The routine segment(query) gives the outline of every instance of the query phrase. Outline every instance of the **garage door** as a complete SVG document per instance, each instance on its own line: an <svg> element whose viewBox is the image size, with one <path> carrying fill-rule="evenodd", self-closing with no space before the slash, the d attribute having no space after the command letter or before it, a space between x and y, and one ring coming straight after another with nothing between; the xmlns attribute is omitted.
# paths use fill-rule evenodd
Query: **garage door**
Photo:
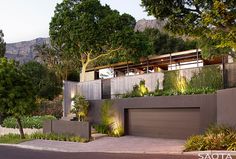
<svg viewBox="0 0 236 159"><path fill-rule="evenodd" d="M127 131L129 135L140 136L150 137L169 138L176 138L183 139L188 137L194 134L198 134L200 129L199 130L200 124L200 109L196 108L185 108L181 109L128 109L128 114L125 116L129 118L126 121L128 125L125 127L128 129Z"/></svg>

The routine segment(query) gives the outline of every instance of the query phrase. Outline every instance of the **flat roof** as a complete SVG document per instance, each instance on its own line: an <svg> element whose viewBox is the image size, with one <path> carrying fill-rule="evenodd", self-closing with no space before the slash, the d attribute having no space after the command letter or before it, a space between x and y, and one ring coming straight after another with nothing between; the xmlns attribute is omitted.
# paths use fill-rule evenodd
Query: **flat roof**
<svg viewBox="0 0 236 159"><path fill-rule="evenodd" d="M150 59L150 61L166 59L172 57L181 56L183 57L178 59L183 60L190 58L190 57L186 56L187 55L191 54L200 53L201 51L201 49L191 49L193 50L188 50L179 52L175 52L167 54L161 55L151 55L146 58L147 59L142 59L141 57L140 62L141 63L137 65L139 65L148 60L149 61ZM101 66L96 67L92 68L89 68L85 71L90 71L102 69L113 67L117 67L126 66L129 64L133 64L134 63L130 61L128 62L121 62L113 64ZM173 60L175 60L174 58ZM192 58L192 55L191 57Z"/></svg>

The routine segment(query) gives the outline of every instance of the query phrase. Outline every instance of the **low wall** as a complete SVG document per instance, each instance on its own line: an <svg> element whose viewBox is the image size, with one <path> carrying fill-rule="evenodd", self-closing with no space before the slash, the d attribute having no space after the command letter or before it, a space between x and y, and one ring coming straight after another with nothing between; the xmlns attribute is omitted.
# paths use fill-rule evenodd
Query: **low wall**
<svg viewBox="0 0 236 159"><path fill-rule="evenodd" d="M123 125L124 127L125 119L125 109L134 108L178 108L182 109L187 108L199 108L200 110L200 130L201 134L210 124L216 123L217 119L216 101L216 97L215 93L210 95L196 95L174 96L170 96L148 97L131 98L123 99L118 99L112 100L113 102L113 108L115 109L117 113L120 118ZM99 124L101 121L101 112L100 112L103 101L104 100L92 100L88 102L91 104L90 105L89 116L89 121L93 124Z"/></svg>
<svg viewBox="0 0 236 159"><path fill-rule="evenodd" d="M0 125L0 135L5 135L10 133L13 134L20 134L19 131L19 129L8 128L2 127ZM43 130L41 129L32 129L26 128L25 130L24 128L24 133L29 135L37 132L43 132Z"/></svg>
<svg viewBox="0 0 236 159"><path fill-rule="evenodd" d="M229 126L236 127L236 88L230 88L232 89L227 89L221 90L217 92L217 122L220 124L228 125Z"/></svg>
<svg viewBox="0 0 236 159"><path fill-rule="evenodd" d="M43 133L50 133L63 134L67 134L79 136L83 138L90 139L91 133L91 128L89 122L83 122L73 121L55 120L47 120L49 121L45 121L43 125Z"/></svg>

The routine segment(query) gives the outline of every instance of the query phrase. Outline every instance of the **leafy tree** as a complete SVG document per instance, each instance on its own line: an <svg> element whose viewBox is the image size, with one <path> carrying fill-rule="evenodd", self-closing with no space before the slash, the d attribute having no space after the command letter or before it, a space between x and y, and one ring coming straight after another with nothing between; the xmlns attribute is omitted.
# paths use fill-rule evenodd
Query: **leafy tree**
<svg viewBox="0 0 236 159"><path fill-rule="evenodd" d="M78 59L82 66L81 74L81 80L84 81L86 68L98 60L114 54L118 52L123 55L131 52L126 47L132 45L129 48L134 48L133 52L139 50L136 37L139 36L134 31L134 27L136 23L135 19L131 16L127 14L120 15L118 11L111 9L108 5L102 6L98 0L65 0L56 6L54 17L52 19L50 25L50 31L51 45L59 47L66 51L65 54L70 54L73 59L76 60Z"/></svg>
<svg viewBox="0 0 236 159"><path fill-rule="evenodd" d="M161 32L157 29L145 29L144 33L149 39L149 41L153 47L153 54L157 54L160 55L174 52L187 50L192 49L196 49L196 46L197 42L192 40L185 40L185 41L181 38L179 38L172 36L167 33L163 33Z"/></svg>
<svg viewBox="0 0 236 159"><path fill-rule="evenodd" d="M35 92L33 84L29 79L19 68L13 59L9 61L5 58L1 58L0 61L0 112L1 112L8 116L12 116L15 117L18 123L21 136L21 138L25 138L21 122L21 117L25 115L29 115L36 107L35 106Z"/></svg>
<svg viewBox="0 0 236 159"><path fill-rule="evenodd" d="M34 85L37 93L37 96L40 98L48 99L52 100L53 98L61 93L61 89L62 85L61 86L61 81L59 81L54 72L50 70L46 67L43 65L39 63L34 61L29 61L31 62L26 63L21 66L21 70L22 70L24 74L28 76Z"/></svg>
<svg viewBox="0 0 236 159"><path fill-rule="evenodd" d="M77 62L76 61L75 57L74 57L69 54L64 53L62 49L56 47L52 47L46 44L42 44L44 45L37 45L35 46L35 50L37 53L37 57L36 55L35 59L41 62L47 66L47 68L54 72L61 81L64 80L68 80L68 77L70 77L72 73L73 75L74 73L76 68L79 67Z"/></svg>
<svg viewBox="0 0 236 159"><path fill-rule="evenodd" d="M6 49L6 43L5 43L3 38L4 36L3 32L2 31L1 29L0 32L0 57L4 57Z"/></svg>
<svg viewBox="0 0 236 159"><path fill-rule="evenodd" d="M142 0L142 5L145 7L149 14L153 15L157 18L164 19L168 19L167 22L166 28L175 34L191 36L200 39L200 41L204 41L208 43L202 43L202 47L204 47L203 54L206 57L217 55L219 55L219 52L225 54L232 49L236 49L236 15L235 8L236 2L233 0L228 0L224 1L218 0L185 0L181 1L177 0L158 0L160 1L152 0ZM215 51L215 49L221 50L215 54L214 52L210 52L213 45Z"/></svg>

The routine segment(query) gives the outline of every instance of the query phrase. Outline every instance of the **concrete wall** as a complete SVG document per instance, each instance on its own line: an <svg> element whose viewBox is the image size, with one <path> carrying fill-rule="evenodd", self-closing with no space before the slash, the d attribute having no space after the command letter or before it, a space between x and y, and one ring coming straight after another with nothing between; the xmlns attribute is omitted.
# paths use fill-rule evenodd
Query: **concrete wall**
<svg viewBox="0 0 236 159"><path fill-rule="evenodd" d="M91 72L86 72L85 75L85 81L90 81L95 80L95 75L94 71L89 71ZM80 82L82 77L81 73L80 72Z"/></svg>
<svg viewBox="0 0 236 159"><path fill-rule="evenodd" d="M131 76L127 76L112 78L111 81L111 97L114 98L115 98L116 95L124 94L133 90L133 86L136 84L139 84L141 80L145 80L145 85L148 89L150 91L155 91L158 82L159 86L159 89L163 89L163 87L164 73L148 73L150 74L146 74Z"/></svg>
<svg viewBox="0 0 236 159"><path fill-rule="evenodd" d="M202 95L180 96L172 96L150 97L131 98L125 99L117 99L113 100L113 108L115 109L117 113L120 118L123 125L124 127L125 119L125 110L131 108L184 108L199 108L200 110L200 132L202 133L209 125L210 124L216 123L217 119L216 100L216 96L217 95L214 94L210 95ZM100 123L101 121L100 111L103 100L92 100L94 101L90 101L89 119L91 123L96 124Z"/></svg>
<svg viewBox="0 0 236 159"><path fill-rule="evenodd" d="M69 121L60 120L47 120L49 121L45 121L43 125L43 133L50 133L63 134L67 134L79 136L83 138L90 139L91 134L91 130L90 123L88 122Z"/></svg>
<svg viewBox="0 0 236 159"><path fill-rule="evenodd" d="M81 83L76 82L64 81L63 94L63 117L67 117L70 113L72 101L72 98L77 94L83 95L86 99L94 100L99 99L101 99L102 94L101 93L101 80L93 80L95 81L83 82L79 82Z"/></svg>
<svg viewBox="0 0 236 159"><path fill-rule="evenodd" d="M220 124L228 125L229 126L236 127L236 88L231 88L233 89L227 89L221 90L217 92L217 122Z"/></svg>

